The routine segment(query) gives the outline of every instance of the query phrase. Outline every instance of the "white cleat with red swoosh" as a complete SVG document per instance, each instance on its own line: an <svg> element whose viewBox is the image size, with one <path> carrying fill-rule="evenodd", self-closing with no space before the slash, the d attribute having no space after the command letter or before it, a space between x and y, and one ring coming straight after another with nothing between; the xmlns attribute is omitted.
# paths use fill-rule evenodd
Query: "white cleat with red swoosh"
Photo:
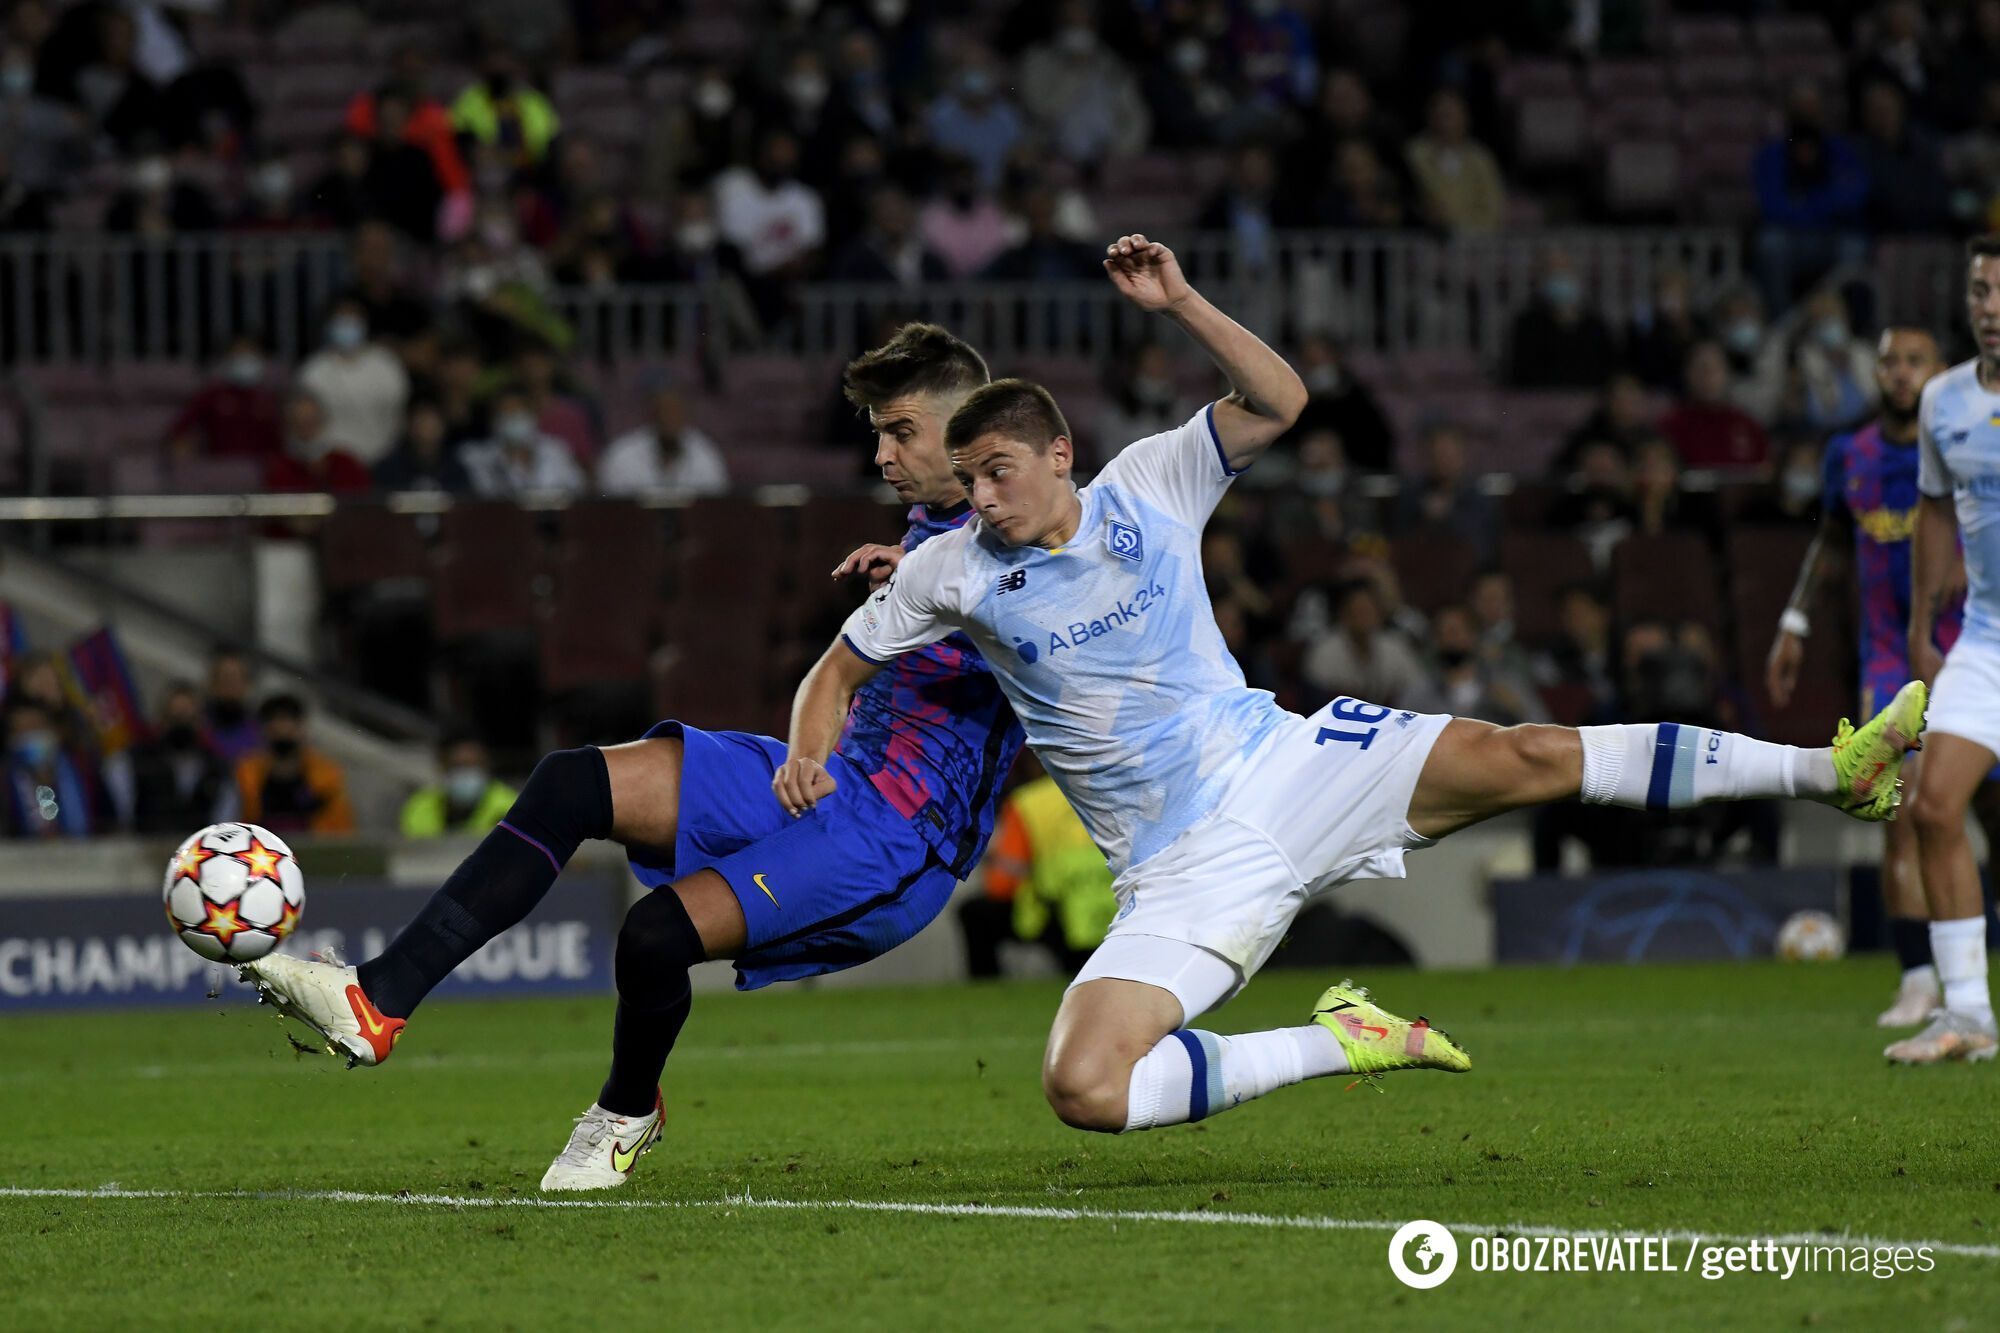
<svg viewBox="0 0 2000 1333"><path fill-rule="evenodd" d="M281 954L272 954L240 968L241 977L255 986L262 1000L321 1035L330 1054L347 1059L349 1067L378 1065L389 1057L405 1025L405 1019L383 1016L368 999L358 983L357 968L328 962L297 959Z"/></svg>

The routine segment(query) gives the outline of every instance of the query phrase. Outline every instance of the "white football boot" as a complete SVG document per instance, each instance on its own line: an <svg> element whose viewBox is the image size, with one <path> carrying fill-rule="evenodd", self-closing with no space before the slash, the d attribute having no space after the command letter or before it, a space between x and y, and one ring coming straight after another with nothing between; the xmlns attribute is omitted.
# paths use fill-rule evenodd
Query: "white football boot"
<svg viewBox="0 0 2000 1333"><path fill-rule="evenodd" d="M638 1159L658 1141L663 1131L663 1103L657 1090L653 1111L642 1117L618 1116L595 1103L577 1119L568 1143L546 1172L539 1187L545 1191L583 1191L615 1188L626 1182Z"/></svg>
<svg viewBox="0 0 2000 1333"><path fill-rule="evenodd" d="M1993 1059L2000 1044L1992 1020L1983 1022L1954 1011L1939 1009L1932 1012L1930 1024L1920 1032L1890 1045L1884 1052L1886 1059L1899 1064L1937 1064L1952 1061L1976 1062Z"/></svg>
<svg viewBox="0 0 2000 1333"><path fill-rule="evenodd" d="M1902 976L1895 1002L1878 1016L1877 1025L1883 1028L1913 1027L1923 1022L1941 1003L1942 996L1934 967L1922 967Z"/></svg>
<svg viewBox="0 0 2000 1333"><path fill-rule="evenodd" d="M329 1054L346 1058L349 1067L378 1065L389 1057L405 1025L405 1019L383 1016L367 998L358 983L357 968L329 962L304 960L275 953L241 967L240 975L257 988L261 1000L322 1035Z"/></svg>

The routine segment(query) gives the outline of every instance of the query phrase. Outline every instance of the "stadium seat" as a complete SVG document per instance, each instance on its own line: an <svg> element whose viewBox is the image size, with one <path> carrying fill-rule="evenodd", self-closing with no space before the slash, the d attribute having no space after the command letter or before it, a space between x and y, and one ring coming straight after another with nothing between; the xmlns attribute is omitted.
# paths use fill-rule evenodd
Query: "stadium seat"
<svg viewBox="0 0 2000 1333"><path fill-rule="evenodd" d="M1679 149L1674 143L1659 141L1629 141L1612 144L1606 154L1604 168L1604 203L1608 210L1620 216L1672 214L1679 205L1680 171Z"/></svg>
<svg viewBox="0 0 2000 1333"><path fill-rule="evenodd" d="M1670 50L1681 56L1741 53L1747 46L1744 24L1736 18L1721 16L1682 16L1669 19L1667 23L1667 43Z"/></svg>
<svg viewBox="0 0 2000 1333"><path fill-rule="evenodd" d="M1716 632L1722 627L1713 557L1703 537L1692 533L1670 532L1657 535L1636 535L1626 538L1615 550L1612 561L1612 611L1622 624L1639 620L1694 621Z"/></svg>
<svg viewBox="0 0 2000 1333"><path fill-rule="evenodd" d="M1543 168L1570 166L1581 160L1587 145L1589 116L1585 102L1576 96L1532 96L1518 103L1515 127L1515 146L1518 159L1524 167Z"/></svg>
<svg viewBox="0 0 2000 1333"><path fill-rule="evenodd" d="M1566 535L1531 532L1509 532L1501 538L1500 564L1513 583L1517 638L1530 645L1541 646L1556 640L1561 630L1558 594L1566 584L1595 582L1595 570L1588 550L1579 539Z"/></svg>
<svg viewBox="0 0 2000 1333"><path fill-rule="evenodd" d="M438 549L433 576L433 606L439 638L446 644L483 634L529 630L535 622L535 588L540 571L540 543L531 514L511 504L482 502L454 506L441 516Z"/></svg>
<svg viewBox="0 0 2000 1333"><path fill-rule="evenodd" d="M1671 68L1673 82L1684 97L1712 93L1747 93L1757 85L1758 63L1747 54L1710 53L1679 58Z"/></svg>
<svg viewBox="0 0 2000 1333"><path fill-rule="evenodd" d="M611 66L571 66L556 70L551 83L550 94L559 111L567 117L579 106L596 104L633 105L633 87L631 77L624 70Z"/></svg>
<svg viewBox="0 0 2000 1333"><path fill-rule="evenodd" d="M1811 13L1774 13L1753 17L1748 25L1752 43L1766 55L1799 51L1833 53L1837 56L1838 49L1829 25L1823 16Z"/></svg>
<svg viewBox="0 0 2000 1333"><path fill-rule="evenodd" d="M1577 77L1572 64L1560 59L1521 58L1510 61L1502 71L1500 78L1500 94L1503 99L1514 100L1543 97L1574 97L1578 91Z"/></svg>
<svg viewBox="0 0 2000 1333"><path fill-rule="evenodd" d="M1445 530L1425 530L1393 538L1388 552L1406 601L1427 614L1463 598L1466 586L1479 565L1478 554L1469 543Z"/></svg>
<svg viewBox="0 0 2000 1333"><path fill-rule="evenodd" d="M345 593L390 580L426 580L430 570L430 559L413 518L377 505L341 505L325 518L317 531L321 587L330 594Z"/></svg>
<svg viewBox="0 0 2000 1333"><path fill-rule="evenodd" d="M1683 122L1680 104L1664 94L1643 93L1632 95L1615 95L1602 102L1593 116L1593 136L1601 144L1629 138L1664 139L1675 134Z"/></svg>
<svg viewBox="0 0 2000 1333"><path fill-rule="evenodd" d="M1586 86L1592 96L1601 99L1667 96L1669 88L1666 66L1660 61L1652 59L1617 58L1593 61L1586 69Z"/></svg>

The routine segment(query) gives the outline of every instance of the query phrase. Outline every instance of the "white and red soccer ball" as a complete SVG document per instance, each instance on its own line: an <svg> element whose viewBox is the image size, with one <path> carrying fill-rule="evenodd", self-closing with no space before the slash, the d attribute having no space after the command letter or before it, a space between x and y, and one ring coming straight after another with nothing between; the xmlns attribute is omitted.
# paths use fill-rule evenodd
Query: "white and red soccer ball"
<svg viewBox="0 0 2000 1333"><path fill-rule="evenodd" d="M289 846L266 829L247 823L221 823L205 828L185 841L170 859L163 883L163 901L170 924L185 944L205 958L222 963L247 963L268 954L296 928L304 906L303 874Z"/></svg>
<svg viewBox="0 0 2000 1333"><path fill-rule="evenodd" d="M1844 955L1847 941L1845 932L1837 921L1827 913L1813 910L1795 912L1783 923L1776 935L1774 951L1780 960L1792 962L1820 962L1837 960Z"/></svg>

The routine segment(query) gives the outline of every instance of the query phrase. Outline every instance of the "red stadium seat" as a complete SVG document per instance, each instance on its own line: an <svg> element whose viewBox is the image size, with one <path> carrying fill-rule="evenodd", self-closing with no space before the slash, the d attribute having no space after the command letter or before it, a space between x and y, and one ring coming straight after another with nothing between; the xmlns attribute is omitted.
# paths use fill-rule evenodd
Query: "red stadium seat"
<svg viewBox="0 0 2000 1333"><path fill-rule="evenodd" d="M1661 61L1650 59L1619 58L1593 61L1586 70L1586 84L1591 95L1599 99L1629 98L1664 96L1669 92L1666 66Z"/></svg>
<svg viewBox="0 0 2000 1333"><path fill-rule="evenodd" d="M1612 610L1622 623L1648 619L1697 622L1714 632L1721 628L1720 601L1712 556L1705 540L1698 533L1670 532L1654 536L1634 535L1622 542L1614 553L1612 563Z"/></svg>
<svg viewBox="0 0 2000 1333"><path fill-rule="evenodd" d="M1612 144L1606 153L1604 171L1604 203L1609 210L1620 215L1661 215L1673 213L1679 204L1680 174L1680 156L1678 146L1669 142L1634 141Z"/></svg>
<svg viewBox="0 0 2000 1333"><path fill-rule="evenodd" d="M1466 586L1479 564L1477 552L1465 541L1448 533L1425 531L1391 539L1389 555L1405 600L1427 614L1463 598Z"/></svg>
<svg viewBox="0 0 2000 1333"><path fill-rule="evenodd" d="M430 560L413 518L378 505L341 505L324 519L318 530L319 566L322 587L329 593L341 593L392 580L425 580L430 572Z"/></svg>
<svg viewBox="0 0 2000 1333"><path fill-rule="evenodd" d="M1521 164L1530 167L1552 167L1573 165L1582 159L1587 145L1589 116L1585 102L1576 96L1536 96L1523 99L1517 106L1515 133L1516 152Z"/></svg>
<svg viewBox="0 0 2000 1333"><path fill-rule="evenodd" d="M1595 582L1596 572L1587 549L1578 539L1566 535L1529 532L1510 532L1501 538L1500 564L1513 583L1517 638L1533 646L1551 643L1559 636L1561 627L1558 594L1566 584Z"/></svg>

